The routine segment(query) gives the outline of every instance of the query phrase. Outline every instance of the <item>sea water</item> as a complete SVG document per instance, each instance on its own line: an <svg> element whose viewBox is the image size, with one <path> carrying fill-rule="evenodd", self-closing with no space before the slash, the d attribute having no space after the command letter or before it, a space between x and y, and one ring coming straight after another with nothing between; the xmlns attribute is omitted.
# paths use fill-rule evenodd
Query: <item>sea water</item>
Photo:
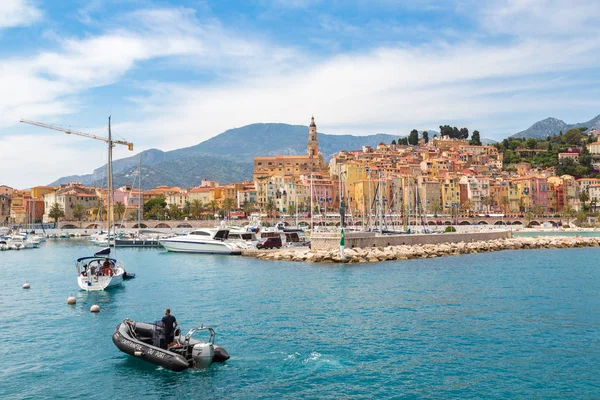
<svg viewBox="0 0 600 400"><path fill-rule="evenodd" d="M156 249L119 249L118 256L137 277L114 290L92 293L81 292L76 284L75 258L91 255L96 248L72 239L56 239L38 249L0 252L0 399L83 398L174 398L235 399L442 398L600 398L600 248L508 251L431 259L352 265L260 261L252 258L169 253ZM203 324L217 330L216 342L228 350L232 359L204 370L169 371L120 352L110 340L116 325L125 318L148 322L161 317L168 306L184 331ZM88 312L93 303L102 307L98 315ZM75 306L65 304L71 293L78 299ZM21 289L25 280L31 284L30 290Z"/></svg>

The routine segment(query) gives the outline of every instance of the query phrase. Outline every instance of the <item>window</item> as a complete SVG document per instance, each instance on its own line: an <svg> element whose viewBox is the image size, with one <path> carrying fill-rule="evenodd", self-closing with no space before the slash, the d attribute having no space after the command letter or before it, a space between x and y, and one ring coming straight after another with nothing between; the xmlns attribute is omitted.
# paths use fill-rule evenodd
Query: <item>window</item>
<svg viewBox="0 0 600 400"><path fill-rule="evenodd" d="M207 232L199 231L194 231L190 233L190 235L205 236L209 236L211 235Z"/></svg>

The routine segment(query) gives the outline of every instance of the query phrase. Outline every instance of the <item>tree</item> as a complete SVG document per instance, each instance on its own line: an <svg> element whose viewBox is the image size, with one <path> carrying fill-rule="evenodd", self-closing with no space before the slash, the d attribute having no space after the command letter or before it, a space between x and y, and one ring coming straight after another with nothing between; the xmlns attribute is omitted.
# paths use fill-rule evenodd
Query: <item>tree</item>
<svg viewBox="0 0 600 400"><path fill-rule="evenodd" d="M415 129L413 129L410 133L408 137L408 142L409 144L414 146L418 144L418 139L419 141L418 135L418 131Z"/></svg>
<svg viewBox="0 0 600 400"><path fill-rule="evenodd" d="M145 215L149 218L160 219L161 217L164 218L165 212L165 207L164 207L159 204L154 204L154 206L147 212L145 212Z"/></svg>
<svg viewBox="0 0 600 400"><path fill-rule="evenodd" d="M583 203L583 207L587 206L586 205L586 202L590 199L588 194L587 191L583 191L580 193L579 200Z"/></svg>
<svg viewBox="0 0 600 400"><path fill-rule="evenodd" d="M129 219L133 221L137 220L139 211L138 209L133 209L135 210L131 210L129 214Z"/></svg>
<svg viewBox="0 0 600 400"><path fill-rule="evenodd" d="M270 217L275 209L275 204L273 200L274 199L268 199L268 200L265 205L265 210L267 214L267 217Z"/></svg>
<svg viewBox="0 0 600 400"><path fill-rule="evenodd" d="M588 172L590 172L592 165L592 156L588 149L586 145L584 145L581 150L579 156L579 162L580 164L588 169Z"/></svg>
<svg viewBox="0 0 600 400"><path fill-rule="evenodd" d="M58 227L58 222L59 218L61 218L65 216L64 210L62 208L58 203L54 203L49 212L49 217L55 220L55 226Z"/></svg>
<svg viewBox="0 0 600 400"><path fill-rule="evenodd" d="M395 138L393 141L392 139L391 145L396 145L397 144Z"/></svg>
<svg viewBox="0 0 600 400"><path fill-rule="evenodd" d="M219 204L216 200L212 200L208 203L208 207L211 212L212 212L211 217L211 218L215 218L214 215L218 213L217 212L219 209Z"/></svg>
<svg viewBox="0 0 600 400"><path fill-rule="evenodd" d="M181 219L182 215L182 211L180 207L176 204L170 204L167 210L169 218L173 220L176 220Z"/></svg>
<svg viewBox="0 0 600 400"><path fill-rule="evenodd" d="M287 211L290 216L294 216L296 213L296 206L294 204L290 204Z"/></svg>
<svg viewBox="0 0 600 400"><path fill-rule="evenodd" d="M226 198L223 202L222 207L223 209L226 213L228 218L230 217L230 213L233 208L235 208L236 203L234 199L230 198Z"/></svg>
<svg viewBox="0 0 600 400"><path fill-rule="evenodd" d="M470 144L472 145L481 146L482 144L480 138L480 134L478 130L474 130L471 137Z"/></svg>
<svg viewBox="0 0 600 400"><path fill-rule="evenodd" d="M81 222L86 213L86 211L85 207L81 204L76 204L73 209L73 216L75 219L79 221L80 229L81 227Z"/></svg>
<svg viewBox="0 0 600 400"><path fill-rule="evenodd" d="M159 208L164 209L167 205L164 194L157 197L152 199L151 199L144 203L143 210L144 210L144 214L148 214L151 210Z"/></svg>
<svg viewBox="0 0 600 400"><path fill-rule="evenodd" d="M466 128L461 128L457 137L458 139L462 139L465 140L468 138L469 134L469 130Z"/></svg>
<svg viewBox="0 0 600 400"><path fill-rule="evenodd" d="M530 225L530 223L533 218L533 213L531 212L527 212L525 215L526 226L529 227Z"/></svg>
<svg viewBox="0 0 600 400"><path fill-rule="evenodd" d="M525 141L525 146L529 149L535 149L537 145L537 140L533 138L530 138Z"/></svg>
<svg viewBox="0 0 600 400"><path fill-rule="evenodd" d="M569 130L563 135L562 136L562 140L564 144L573 145L579 145L581 144L584 137L578 129L574 128Z"/></svg>
<svg viewBox="0 0 600 400"><path fill-rule="evenodd" d="M204 207L202 203L199 199L194 199L196 200L193 200L190 206L190 212L193 218L198 219L199 219L203 211Z"/></svg>
<svg viewBox="0 0 600 400"><path fill-rule="evenodd" d="M245 201L242 206L242 209L244 213L248 216L254 211L254 205L253 203L249 201Z"/></svg>
<svg viewBox="0 0 600 400"><path fill-rule="evenodd" d="M422 136L424 140L425 143L428 143L429 141L429 136L428 131L423 131Z"/></svg>
<svg viewBox="0 0 600 400"><path fill-rule="evenodd" d="M399 138L398 143L398 145L403 145L407 146L409 144L408 142L408 138L406 137L402 137L404 138Z"/></svg>
<svg viewBox="0 0 600 400"><path fill-rule="evenodd" d="M126 210L126 209L125 205L121 202L117 202L114 206L114 211L117 217L117 220L121 220Z"/></svg>
<svg viewBox="0 0 600 400"><path fill-rule="evenodd" d="M481 197L482 205L486 207L487 212L489 215L489 207L491 203L491 201L490 197L486 196Z"/></svg>
<svg viewBox="0 0 600 400"><path fill-rule="evenodd" d="M510 202L508 196L502 196L501 199L501 205L503 206L505 214L506 213L508 213L508 208L510 204Z"/></svg>

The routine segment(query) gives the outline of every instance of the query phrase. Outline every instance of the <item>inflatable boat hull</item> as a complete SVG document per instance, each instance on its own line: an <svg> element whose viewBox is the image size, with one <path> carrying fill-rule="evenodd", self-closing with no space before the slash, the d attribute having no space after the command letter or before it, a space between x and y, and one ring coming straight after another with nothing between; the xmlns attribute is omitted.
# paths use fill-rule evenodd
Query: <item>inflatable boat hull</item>
<svg viewBox="0 0 600 400"><path fill-rule="evenodd" d="M150 339L150 335L154 333L155 325L147 323L128 321L129 325L134 324L135 332L133 335L129 327L125 322L118 324L112 337L113 343L123 352L173 371L179 372L195 365L194 361L189 361L182 355L145 342L139 339L139 335L146 336L146 339ZM231 358L225 349L215 344L211 344L214 351L212 362L223 362ZM175 341L180 342L184 336L176 336ZM159 344L156 340L153 344ZM199 341L192 341L197 343Z"/></svg>
<svg viewBox="0 0 600 400"><path fill-rule="evenodd" d="M112 337L113 343L123 352L167 369L178 372L189 368L190 366L186 359L182 356L154 346L144 343L129 335L127 328L122 322L117 327Z"/></svg>

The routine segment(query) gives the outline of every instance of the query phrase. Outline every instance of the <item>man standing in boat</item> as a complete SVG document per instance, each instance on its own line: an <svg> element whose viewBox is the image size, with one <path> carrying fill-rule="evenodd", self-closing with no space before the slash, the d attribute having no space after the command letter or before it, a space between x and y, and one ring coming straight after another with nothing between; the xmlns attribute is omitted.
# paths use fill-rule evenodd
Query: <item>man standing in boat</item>
<svg viewBox="0 0 600 400"><path fill-rule="evenodd" d="M162 326L164 329L165 339L164 348L166 349L174 340L174 331L177 326L177 322L175 317L170 314L170 310L168 307L165 311L165 315L162 319Z"/></svg>

